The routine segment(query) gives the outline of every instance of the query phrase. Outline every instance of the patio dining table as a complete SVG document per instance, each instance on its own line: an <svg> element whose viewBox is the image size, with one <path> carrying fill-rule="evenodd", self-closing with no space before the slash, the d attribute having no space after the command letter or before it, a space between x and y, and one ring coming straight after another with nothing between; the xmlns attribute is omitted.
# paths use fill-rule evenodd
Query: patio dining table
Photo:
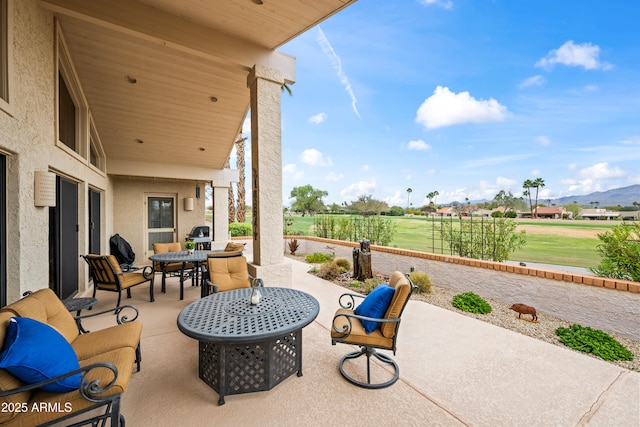
<svg viewBox="0 0 640 427"><path fill-rule="evenodd" d="M206 261L208 253L215 252L218 251L204 250L197 250L192 253L188 251L169 252L152 255L148 258L152 261L159 263L164 274L164 270L168 264L178 262L182 263L182 267L180 271L180 300L183 300L184 296L184 271L187 264L192 263L194 266L193 272L194 276L194 281L196 286L200 285L199 278L200 264Z"/></svg>

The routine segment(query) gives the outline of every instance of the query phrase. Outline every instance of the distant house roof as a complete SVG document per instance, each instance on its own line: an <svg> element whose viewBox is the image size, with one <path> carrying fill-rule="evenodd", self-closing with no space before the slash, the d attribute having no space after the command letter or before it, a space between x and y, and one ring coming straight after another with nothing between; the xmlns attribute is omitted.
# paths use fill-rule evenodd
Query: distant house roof
<svg viewBox="0 0 640 427"><path fill-rule="evenodd" d="M560 215L564 213L565 209L561 207L537 207L535 210L537 215Z"/></svg>

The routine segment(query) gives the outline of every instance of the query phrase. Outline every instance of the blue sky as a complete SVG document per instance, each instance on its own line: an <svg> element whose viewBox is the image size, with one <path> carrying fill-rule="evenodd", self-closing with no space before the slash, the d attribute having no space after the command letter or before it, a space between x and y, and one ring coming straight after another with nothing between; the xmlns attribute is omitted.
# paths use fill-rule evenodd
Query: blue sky
<svg viewBox="0 0 640 427"><path fill-rule="evenodd" d="M427 203L426 194L437 189L439 203L492 198L501 188L522 196L522 181L540 177L546 182L539 199L585 194L640 183L640 2L624 0L517 0L361 0L279 49L297 58L297 78L292 97L282 94L283 205L289 205L291 188L308 184L328 192L325 204L349 202L365 194L393 205L408 206L407 188L411 188L410 203L415 207Z"/></svg>

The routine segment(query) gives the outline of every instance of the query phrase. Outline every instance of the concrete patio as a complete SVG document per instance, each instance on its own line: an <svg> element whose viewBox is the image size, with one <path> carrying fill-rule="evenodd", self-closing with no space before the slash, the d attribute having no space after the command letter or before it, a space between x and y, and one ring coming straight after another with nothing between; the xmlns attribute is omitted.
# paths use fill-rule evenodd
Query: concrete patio
<svg viewBox="0 0 640 427"><path fill-rule="evenodd" d="M137 306L144 326L142 341L142 370L134 374L123 398L122 412L130 426L183 425L188 426L333 426L341 425L426 426L636 426L640 425L640 373L626 370L605 362L418 301L410 301L404 313L395 357L400 367L400 380L388 389L366 390L351 385L341 377L337 368L340 357L352 349L345 345L331 346L329 329L338 298L345 289L307 273L308 264L286 259L292 266L295 288L313 294L320 303L320 314L303 332L303 377L291 376L270 391L227 396L225 405L217 406L217 394L198 378L198 343L177 331L176 320L179 313L186 305L200 297L200 289L186 284L184 301L179 300L177 279L169 279L166 294L160 294L158 281L155 303L149 303L147 288L133 288L133 298L124 302ZM97 309L115 305L115 294L99 291ZM85 325L89 330L103 327L114 320L101 318L86 320ZM364 370L363 359L356 368Z"/></svg>

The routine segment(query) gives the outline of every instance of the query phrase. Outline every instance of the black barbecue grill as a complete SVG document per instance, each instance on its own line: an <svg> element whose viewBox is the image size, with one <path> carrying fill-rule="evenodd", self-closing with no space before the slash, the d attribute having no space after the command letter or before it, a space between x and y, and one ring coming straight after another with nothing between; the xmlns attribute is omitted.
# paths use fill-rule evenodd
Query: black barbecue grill
<svg viewBox="0 0 640 427"><path fill-rule="evenodd" d="M210 250L211 246L211 241L213 236L210 236L210 227L205 225L203 226L194 226L191 231L186 237L186 241L191 241L195 242L198 248L204 250Z"/></svg>

